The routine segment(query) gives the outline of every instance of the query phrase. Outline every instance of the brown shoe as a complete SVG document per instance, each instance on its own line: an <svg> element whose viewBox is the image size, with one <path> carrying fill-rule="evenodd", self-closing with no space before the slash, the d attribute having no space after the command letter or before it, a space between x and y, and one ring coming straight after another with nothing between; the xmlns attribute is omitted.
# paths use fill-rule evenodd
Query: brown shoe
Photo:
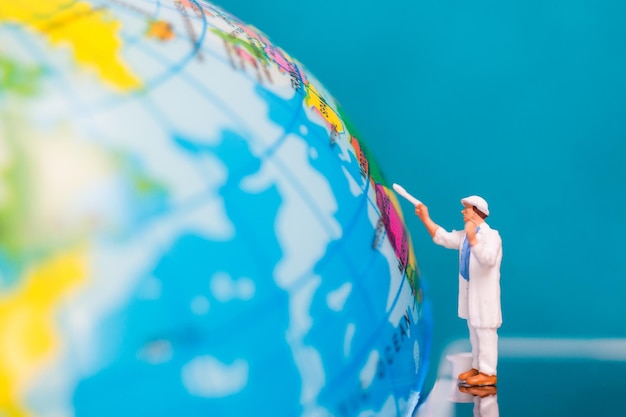
<svg viewBox="0 0 626 417"><path fill-rule="evenodd" d="M465 385L472 386L487 386L496 385L497 377L494 375L487 375L483 373L478 373L476 376L468 377L465 381Z"/></svg>
<svg viewBox="0 0 626 417"><path fill-rule="evenodd" d="M485 387L477 386L459 386L459 392L470 394L474 396L479 396L481 399L488 396L497 394L497 386L483 386Z"/></svg>
<svg viewBox="0 0 626 417"><path fill-rule="evenodd" d="M477 375L478 375L479 371L477 369L473 368L472 369L467 371L460 374L459 373L458 379L461 381L463 381L470 377Z"/></svg>

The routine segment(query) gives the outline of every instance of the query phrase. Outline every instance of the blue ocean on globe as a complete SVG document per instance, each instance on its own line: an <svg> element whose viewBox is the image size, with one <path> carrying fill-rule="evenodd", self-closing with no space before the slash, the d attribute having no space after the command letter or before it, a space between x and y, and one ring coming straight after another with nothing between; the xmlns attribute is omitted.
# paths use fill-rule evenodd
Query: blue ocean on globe
<svg viewBox="0 0 626 417"><path fill-rule="evenodd" d="M371 153L337 101L304 66L259 31L211 3L188 0L53 0L3 5L0 10L0 334L3 350L0 361L0 411L3 416L311 416L410 416L421 398L430 356L432 329L429 303L399 202Z"/></svg>

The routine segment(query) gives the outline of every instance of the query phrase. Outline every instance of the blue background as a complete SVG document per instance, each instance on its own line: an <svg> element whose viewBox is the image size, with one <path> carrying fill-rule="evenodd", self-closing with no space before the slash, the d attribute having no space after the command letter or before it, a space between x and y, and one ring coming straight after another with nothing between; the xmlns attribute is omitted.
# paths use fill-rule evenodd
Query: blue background
<svg viewBox="0 0 626 417"><path fill-rule="evenodd" d="M434 221L449 229L462 227L460 198L472 193L484 196L491 206L490 226L499 229L503 238L502 297L504 320L501 336L574 337L626 337L626 212L626 3L622 0L520 0L499 1L435 0L323 0L297 3L292 0L216 0L216 4L265 32L272 40L310 69L341 103L376 156L389 182L398 182L428 205ZM408 203L402 201L422 272L428 279L435 315L434 364L449 341L468 336L465 322L456 317L458 254L434 245Z"/></svg>

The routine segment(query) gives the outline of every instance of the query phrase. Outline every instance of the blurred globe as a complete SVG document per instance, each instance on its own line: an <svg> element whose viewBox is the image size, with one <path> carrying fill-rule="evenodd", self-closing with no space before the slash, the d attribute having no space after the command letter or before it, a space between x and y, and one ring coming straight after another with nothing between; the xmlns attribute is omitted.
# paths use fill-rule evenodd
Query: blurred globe
<svg viewBox="0 0 626 417"><path fill-rule="evenodd" d="M10 2L0 7L0 414L4 416L196 416L219 415L305 416L410 415L422 391L430 347L430 323L416 261L397 200L336 101L302 65L270 42L264 35L213 5L190 0L48 1Z"/></svg>

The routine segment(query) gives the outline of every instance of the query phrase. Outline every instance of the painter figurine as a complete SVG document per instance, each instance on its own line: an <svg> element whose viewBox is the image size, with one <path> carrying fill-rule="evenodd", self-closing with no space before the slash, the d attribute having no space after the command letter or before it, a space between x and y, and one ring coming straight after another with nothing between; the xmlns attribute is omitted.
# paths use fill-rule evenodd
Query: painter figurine
<svg viewBox="0 0 626 417"><path fill-rule="evenodd" d="M498 354L498 342L497 329L501 326L502 318L500 299L500 268L502 256L502 242L498 231L491 228L484 220L489 214L488 203L480 196L471 196L460 200L464 207L461 212L465 223L464 231L447 231L438 225L430 218L427 207L422 204L416 205L415 212L422 221L436 244L452 249L459 249L459 283L458 316L467 320L472 351L472 369L462 373L458 377L461 383L472 386L482 386L495 385L497 380L496 373Z"/></svg>

